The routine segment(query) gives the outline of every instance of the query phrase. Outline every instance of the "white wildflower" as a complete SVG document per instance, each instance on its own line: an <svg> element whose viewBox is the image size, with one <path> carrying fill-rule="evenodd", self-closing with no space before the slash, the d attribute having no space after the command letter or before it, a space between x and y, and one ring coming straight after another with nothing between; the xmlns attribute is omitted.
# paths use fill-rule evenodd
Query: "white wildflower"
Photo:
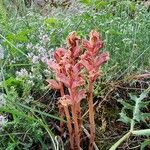
<svg viewBox="0 0 150 150"><path fill-rule="evenodd" d="M4 59L4 50L2 46L0 44L0 59Z"/></svg>
<svg viewBox="0 0 150 150"><path fill-rule="evenodd" d="M27 45L27 49L31 49L33 47L32 43L28 43Z"/></svg>
<svg viewBox="0 0 150 150"><path fill-rule="evenodd" d="M0 107L4 106L6 103L6 101L3 93L0 93Z"/></svg>
<svg viewBox="0 0 150 150"><path fill-rule="evenodd" d="M20 71L16 71L16 76L19 77L28 77L28 75L29 75L27 70L24 68L23 67Z"/></svg>
<svg viewBox="0 0 150 150"><path fill-rule="evenodd" d="M0 130L2 130L4 126L5 126L8 121L8 120L5 116L1 115L0 116Z"/></svg>
<svg viewBox="0 0 150 150"><path fill-rule="evenodd" d="M27 84L30 86L34 86L34 82L31 80L27 80Z"/></svg>
<svg viewBox="0 0 150 150"><path fill-rule="evenodd" d="M32 62L35 63L39 63L39 57L35 55L32 57Z"/></svg>

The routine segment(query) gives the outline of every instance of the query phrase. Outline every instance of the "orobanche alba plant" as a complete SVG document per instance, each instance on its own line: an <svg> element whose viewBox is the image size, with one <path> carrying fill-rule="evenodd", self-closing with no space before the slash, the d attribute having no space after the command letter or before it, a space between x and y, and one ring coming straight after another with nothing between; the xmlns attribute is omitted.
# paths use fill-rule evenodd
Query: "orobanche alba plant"
<svg viewBox="0 0 150 150"><path fill-rule="evenodd" d="M95 124L94 117L93 94L93 87L94 83L101 74L100 68L102 64L106 63L109 58L109 52L101 52L100 49L103 48L103 43L99 35L99 33L94 30L90 31L89 40L81 40L79 36L77 36L75 32L71 32L67 38L67 44L68 44L67 48L59 48L55 51L53 60L48 60L48 67L54 71L55 75L55 79L48 79L49 87L60 91L61 97L58 98L59 111L60 115L63 119L66 118L67 122L67 126L70 143L70 150L77 150L81 149L82 135L82 109L80 104L83 99L87 99L88 106L89 112L89 125L90 135L89 150L92 150L93 148L95 136ZM63 134L64 130L64 126L63 122L60 122L61 134Z"/></svg>
<svg viewBox="0 0 150 150"><path fill-rule="evenodd" d="M126 124L130 126L130 130L120 139L109 149L112 150L116 150L119 145L128 138L132 135L137 136L150 136L150 129L146 129L136 130L136 124L142 122L140 121L145 121L150 117L150 113L146 113L142 112L143 109L147 107L150 103L150 101L145 101L146 96L147 97L149 89L148 89L145 91L138 97L134 95L130 94L131 101L130 102L126 102L121 100L120 102L123 106L122 110L120 114L120 118L119 120ZM132 116L129 117L127 113L128 111L132 111ZM131 103L132 101L132 105Z"/></svg>

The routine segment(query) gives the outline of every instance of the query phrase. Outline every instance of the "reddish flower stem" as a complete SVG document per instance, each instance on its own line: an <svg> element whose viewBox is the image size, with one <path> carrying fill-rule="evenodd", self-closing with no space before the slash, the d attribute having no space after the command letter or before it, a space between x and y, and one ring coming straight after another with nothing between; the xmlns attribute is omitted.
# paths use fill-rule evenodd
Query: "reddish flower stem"
<svg viewBox="0 0 150 150"><path fill-rule="evenodd" d="M65 115L65 114L63 106L59 105L59 113L61 118L64 119ZM62 137L64 133L64 122L60 121L60 131ZM60 88L60 92L62 98L64 95L64 88L63 83L60 82L61 87Z"/></svg>
<svg viewBox="0 0 150 150"><path fill-rule="evenodd" d="M82 129L82 116L81 112L80 101L77 105L78 109L77 111L78 117L79 131L79 139L81 142Z"/></svg>
<svg viewBox="0 0 150 150"><path fill-rule="evenodd" d="M76 99L76 93L75 92L77 91L71 90L70 89L70 94L72 98L73 102L73 104L71 108L72 110L72 116L74 124L75 139L75 148L76 150L80 150L80 140L79 131L78 116L78 105Z"/></svg>
<svg viewBox="0 0 150 150"><path fill-rule="evenodd" d="M89 150L93 150L94 141L95 137L95 128L94 113L94 109L93 105L94 107L93 102L93 92L92 94L93 89L93 85L91 81L89 81L88 89L89 91L88 99L89 111L89 115L90 129L90 137Z"/></svg>
<svg viewBox="0 0 150 150"><path fill-rule="evenodd" d="M69 133L70 140L70 144L71 150L74 150L74 138L72 126L70 114L68 108L68 106L64 106L64 108L67 120L67 125Z"/></svg>
<svg viewBox="0 0 150 150"><path fill-rule="evenodd" d="M79 132L79 128L77 116L77 108L76 104L77 103L73 104L72 109L72 116L74 124L75 140L75 149L78 150L80 149L80 143Z"/></svg>

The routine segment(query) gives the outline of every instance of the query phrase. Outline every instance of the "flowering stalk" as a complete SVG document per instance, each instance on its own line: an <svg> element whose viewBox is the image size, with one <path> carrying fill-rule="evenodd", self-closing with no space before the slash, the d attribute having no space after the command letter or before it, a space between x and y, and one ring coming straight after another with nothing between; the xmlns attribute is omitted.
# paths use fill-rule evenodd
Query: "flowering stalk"
<svg viewBox="0 0 150 150"><path fill-rule="evenodd" d="M65 112L63 111L65 111L61 105L57 106L59 107L59 113L61 118L64 119L65 115ZM61 138L63 136L64 130L64 122L60 121L60 128ZM60 82L59 85L60 83L60 92L62 98L64 95L64 88L63 83Z"/></svg>
<svg viewBox="0 0 150 150"><path fill-rule="evenodd" d="M83 46L87 51L81 56L81 60L80 63L86 68L88 75L88 97L89 113L90 131L90 139L89 150L92 150L93 148L95 136L95 124L94 117L93 94L92 95L93 89L93 85L96 80L100 74L99 71L100 66L104 63L109 59L109 55L107 52L99 53L99 48L100 50L103 46L103 43L99 36L99 35L96 31L92 31L91 30L89 38L90 36L89 42L88 40L84 40L83 42Z"/></svg>
<svg viewBox="0 0 150 150"><path fill-rule="evenodd" d="M80 146L81 142L82 123L81 114L81 108L80 104L81 100L85 98L86 91L82 88L85 86L86 81L85 77L82 76L81 71L86 68L88 76L88 98L87 98L89 110L90 133L90 139L89 150L92 150L93 148L95 136L95 126L94 117L93 94L93 89L94 83L100 74L98 69L109 59L109 55L107 52L99 53L99 49L103 48L103 43L99 36L99 34L95 31L91 31L89 41L85 39L82 43L82 49L80 39L74 31L69 35L67 39L68 45L68 49L61 48L57 49L54 55L55 61L49 61L48 64L49 68L53 69L56 75L56 80L48 80L50 86L61 91L61 97L59 98L60 110L60 114L62 118L65 114L67 120L67 124L70 140L70 146L72 150L78 150L82 148ZM64 86L68 89L67 96L64 92ZM81 55L83 49L87 50ZM68 111L71 110L71 112Z"/></svg>
<svg viewBox="0 0 150 150"><path fill-rule="evenodd" d="M89 111L89 115L90 127L90 132L91 134L90 139L89 150L92 150L93 148L94 141L95 137L95 126L94 115L93 100L93 92L92 94L93 90L93 86L92 82L89 81L89 85L88 90L89 93L88 98Z"/></svg>
<svg viewBox="0 0 150 150"><path fill-rule="evenodd" d="M59 102L60 102L63 107L64 105L64 109L67 120L67 125L69 133L70 140L70 144L71 150L74 150L74 138L72 126L71 119L68 107L70 103L67 98L67 96L62 96L64 97L60 98Z"/></svg>

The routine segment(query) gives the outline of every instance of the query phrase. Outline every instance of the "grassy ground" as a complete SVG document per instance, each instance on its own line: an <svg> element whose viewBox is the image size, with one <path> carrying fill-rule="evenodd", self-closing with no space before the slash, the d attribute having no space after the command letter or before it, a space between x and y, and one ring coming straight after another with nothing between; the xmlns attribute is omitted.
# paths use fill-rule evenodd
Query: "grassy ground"
<svg viewBox="0 0 150 150"><path fill-rule="evenodd" d="M18 149L44 149L42 150L52 149L52 147L60 147L67 146L68 142L67 138L59 139L59 121L61 120L58 115L57 100L59 93L49 90L46 86L46 79L54 75L48 70L45 62L45 58L51 58L54 50L58 47L66 45L65 41L67 36L70 32L75 31L83 38L87 37L89 32L94 29L100 32L105 44L103 51L107 50L110 54L110 61L103 68L103 77L96 82L94 91L95 99L96 140L95 141L99 149L106 150L110 148L120 137L125 134L129 127L118 120L122 107L118 100L121 99L125 100L129 99L129 93L140 94L145 89L149 87L149 77L143 79L135 75L149 74L150 70L150 14L147 7L140 3L140 4L134 2L126 1L117 2L117 1L100 2L88 1L83 1L72 4L68 8L64 7L52 8L47 6L47 12L34 6L27 8L23 5L18 9L7 1L2 5L2 1L0 1L0 65L1 69L0 80L0 103L1 107L0 111L3 118L4 124L2 130L0 125L1 132L0 135L0 149L5 149L9 150ZM140 149L142 142L147 138L135 137L131 137L123 144L118 149ZM149 128L149 122L147 119L146 122L138 124L137 129ZM84 125L88 130L87 115L84 115ZM84 139L84 149L88 149L86 147L87 138ZM83 104L83 111L87 105ZM147 108L146 112L150 112Z"/></svg>

